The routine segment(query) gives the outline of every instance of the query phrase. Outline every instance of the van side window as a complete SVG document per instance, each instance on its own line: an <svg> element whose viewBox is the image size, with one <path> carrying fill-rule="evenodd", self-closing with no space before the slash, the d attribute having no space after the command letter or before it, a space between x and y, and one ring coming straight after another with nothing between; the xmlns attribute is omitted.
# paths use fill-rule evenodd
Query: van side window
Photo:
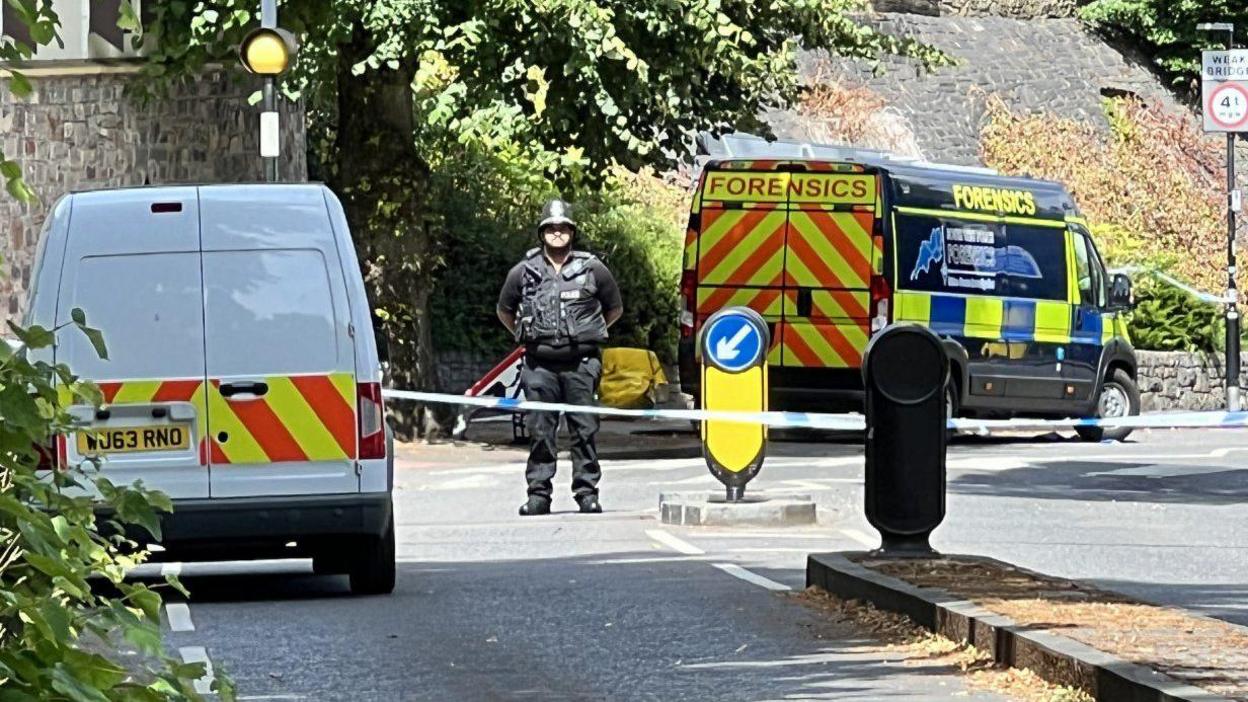
<svg viewBox="0 0 1248 702"><path fill-rule="evenodd" d="M1107 290L1108 282L1108 276L1105 270L1103 262L1096 247L1094 242L1089 235L1085 234L1089 250L1091 254L1091 265L1093 277L1093 284L1096 297L1097 305L1102 308L1108 306L1108 294Z"/></svg>
<svg viewBox="0 0 1248 702"><path fill-rule="evenodd" d="M1094 293L1091 255L1088 249L1086 238L1080 233L1076 231L1073 237L1075 260L1075 275L1081 302L1090 305L1095 304L1096 298Z"/></svg>
<svg viewBox="0 0 1248 702"><path fill-rule="evenodd" d="M920 291L986 295L1005 295L1006 247L1001 228L994 224L924 216L901 215L897 219L896 250L898 286L902 289Z"/></svg>
<svg viewBox="0 0 1248 702"><path fill-rule="evenodd" d="M1065 228L1051 228L1009 224L1007 228L1008 248L1007 256L1010 285L1010 295L1023 298L1066 301L1067 297L1067 279L1065 241Z"/></svg>
<svg viewBox="0 0 1248 702"><path fill-rule="evenodd" d="M1106 274L1092 242L1085 232L1076 227L1073 231L1073 242L1075 258L1075 274L1082 304L1090 306L1103 307L1107 304L1107 294L1105 285Z"/></svg>

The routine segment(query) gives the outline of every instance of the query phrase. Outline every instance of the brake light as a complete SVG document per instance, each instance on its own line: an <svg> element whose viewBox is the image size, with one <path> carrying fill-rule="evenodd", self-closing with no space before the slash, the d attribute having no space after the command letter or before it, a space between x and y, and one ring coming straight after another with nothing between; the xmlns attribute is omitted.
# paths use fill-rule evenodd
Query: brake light
<svg viewBox="0 0 1248 702"><path fill-rule="evenodd" d="M358 383L357 387L358 403L359 459L364 460L386 458L386 444L384 420L384 407L380 383Z"/></svg>
<svg viewBox="0 0 1248 702"><path fill-rule="evenodd" d="M37 470L50 472L54 470L61 470L67 463L65 437L57 435L49 444L35 444L33 448L38 457Z"/></svg>
<svg viewBox="0 0 1248 702"><path fill-rule="evenodd" d="M694 337L696 301L696 275L694 270L685 270L682 274L680 285L680 291L683 303L679 318L682 338L690 338Z"/></svg>
<svg viewBox="0 0 1248 702"><path fill-rule="evenodd" d="M870 295L872 316L871 321L871 329L872 335L884 329L891 321L891 312L890 307L891 289L885 276L872 276L870 287Z"/></svg>

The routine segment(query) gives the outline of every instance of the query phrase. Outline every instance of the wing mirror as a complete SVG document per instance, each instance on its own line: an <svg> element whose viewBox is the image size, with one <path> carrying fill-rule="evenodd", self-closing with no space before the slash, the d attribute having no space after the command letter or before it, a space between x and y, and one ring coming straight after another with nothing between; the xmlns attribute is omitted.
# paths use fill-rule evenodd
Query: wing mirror
<svg viewBox="0 0 1248 702"><path fill-rule="evenodd" d="M1115 311L1133 309L1134 305L1131 280L1125 273L1115 273L1111 278L1108 294L1108 308Z"/></svg>

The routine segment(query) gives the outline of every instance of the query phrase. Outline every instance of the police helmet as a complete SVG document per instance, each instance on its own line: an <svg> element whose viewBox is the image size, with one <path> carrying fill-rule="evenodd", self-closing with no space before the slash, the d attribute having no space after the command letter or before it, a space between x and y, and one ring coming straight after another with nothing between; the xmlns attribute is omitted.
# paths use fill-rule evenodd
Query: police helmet
<svg viewBox="0 0 1248 702"><path fill-rule="evenodd" d="M539 236L546 226L558 224L565 224L570 225L575 233L577 229L576 223L572 217L571 205L559 198L555 198L548 201L544 206L541 213L541 218L537 228Z"/></svg>

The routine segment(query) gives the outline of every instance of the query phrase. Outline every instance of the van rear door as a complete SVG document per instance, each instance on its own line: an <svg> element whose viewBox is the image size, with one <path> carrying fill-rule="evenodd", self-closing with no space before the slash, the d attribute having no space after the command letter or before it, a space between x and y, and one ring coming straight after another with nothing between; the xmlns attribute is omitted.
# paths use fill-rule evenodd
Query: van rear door
<svg viewBox="0 0 1248 702"><path fill-rule="evenodd" d="M796 170L790 174L787 225L784 250L784 293L786 300L784 309L782 366L805 368L859 368L869 337L870 284L878 254L874 242L877 194L876 176L857 166L813 163L800 165L820 170Z"/></svg>
<svg viewBox="0 0 1248 702"><path fill-rule="evenodd" d="M318 187L296 186L218 186L201 188L207 385L213 498L358 492L355 357L345 280L324 198Z"/></svg>
<svg viewBox="0 0 1248 702"><path fill-rule="evenodd" d="M67 363L76 374L99 383L107 404L99 411L86 405L69 408L84 429L66 439L66 458L72 465L90 458L99 459L104 475L116 485L139 481L176 499L209 497L210 472L200 446L206 433L205 372L198 206L195 188L160 188L74 194L55 324L69 324L74 307L83 308L90 324L103 330L109 358L101 359L83 334L61 334L55 360Z"/></svg>
<svg viewBox="0 0 1248 702"><path fill-rule="evenodd" d="M691 252L696 261L696 327L700 327L711 314L724 307L746 306L760 313L770 326L773 344L767 360L772 366L780 363L779 325L783 317L784 234L787 221L787 196L785 190L788 174L773 170L783 162L728 161L707 173L703 181L697 225L696 250Z"/></svg>

